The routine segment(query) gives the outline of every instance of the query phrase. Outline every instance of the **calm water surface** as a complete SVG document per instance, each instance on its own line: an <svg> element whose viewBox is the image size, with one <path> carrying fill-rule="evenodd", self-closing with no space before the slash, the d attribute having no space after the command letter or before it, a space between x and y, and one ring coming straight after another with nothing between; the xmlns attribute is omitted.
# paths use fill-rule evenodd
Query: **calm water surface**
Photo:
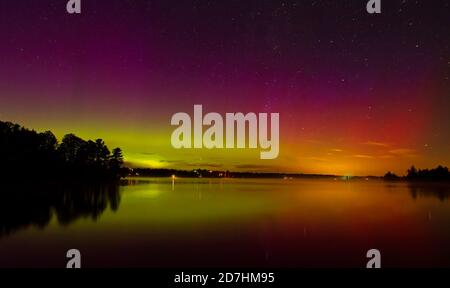
<svg viewBox="0 0 450 288"><path fill-rule="evenodd" d="M29 188L25 190L4 189L0 207L0 266L39 267L65 267L65 251L73 247L81 250L83 267L229 267L365 267L367 250L373 248L381 250L383 266L450 266L450 186L443 184L424 184L390 183L373 180L368 181L253 179L176 179L174 184L169 178L131 178L121 185L74 187Z"/></svg>

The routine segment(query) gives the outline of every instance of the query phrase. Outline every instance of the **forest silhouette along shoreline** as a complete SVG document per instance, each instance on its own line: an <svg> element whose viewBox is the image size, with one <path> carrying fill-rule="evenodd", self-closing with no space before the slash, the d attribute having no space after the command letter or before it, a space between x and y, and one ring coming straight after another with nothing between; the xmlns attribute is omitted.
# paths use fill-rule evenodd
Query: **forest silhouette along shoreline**
<svg viewBox="0 0 450 288"><path fill-rule="evenodd" d="M118 179L126 174L126 170L123 166L123 157L121 148L114 148L111 152L102 139L98 139L94 141L90 140L86 141L73 134L69 134L65 135L60 144L52 132L48 131L40 133L10 122L4 122L0 121L0 173L4 179L12 179L25 176L34 179L48 178L57 179L98 180L105 180Z"/></svg>
<svg viewBox="0 0 450 288"><path fill-rule="evenodd" d="M414 166L408 169L406 175L401 177L392 172L388 172L384 175L383 179L393 181L400 180L404 180L418 182L450 182L450 172L448 168L440 165L433 169L418 169Z"/></svg>

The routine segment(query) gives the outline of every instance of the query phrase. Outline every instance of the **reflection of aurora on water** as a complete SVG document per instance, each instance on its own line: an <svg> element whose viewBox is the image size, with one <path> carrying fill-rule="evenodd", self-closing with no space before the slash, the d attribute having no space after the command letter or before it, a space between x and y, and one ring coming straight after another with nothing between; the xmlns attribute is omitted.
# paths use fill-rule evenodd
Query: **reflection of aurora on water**
<svg viewBox="0 0 450 288"><path fill-rule="evenodd" d="M54 216L60 225L67 225L79 218L90 218L95 220L109 207L114 211L118 209L120 200L118 185L95 183L96 184L54 183L49 182L45 184L36 184L32 186L10 185L3 189L2 198L0 202L0 237L6 236L18 230L27 228L28 226L46 227Z"/></svg>
<svg viewBox="0 0 450 288"><path fill-rule="evenodd" d="M280 179L194 178L175 177L155 178L137 177L123 179L120 185L77 185L73 183L46 185L35 185L34 189L5 188L0 206L0 267L59 267L67 249L76 248L82 251L85 267L220 267L224 266L279 267L361 267L361 253L375 246L388 255L383 263L385 267L418 267L429 266L448 267L450 251L447 244L450 239L450 232L447 228L450 210L447 196L450 190L444 183L409 183L401 181L385 182L378 179L338 181L331 179L293 179L288 181Z"/></svg>

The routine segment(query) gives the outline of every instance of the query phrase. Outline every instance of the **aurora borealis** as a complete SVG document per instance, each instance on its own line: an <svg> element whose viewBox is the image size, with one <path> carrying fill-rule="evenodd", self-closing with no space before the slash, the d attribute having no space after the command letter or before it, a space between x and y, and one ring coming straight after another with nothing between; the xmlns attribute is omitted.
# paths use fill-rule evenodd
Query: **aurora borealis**
<svg viewBox="0 0 450 288"><path fill-rule="evenodd" d="M450 165L450 1L383 1L382 15L370 15L365 10L366 1L172 1L116 0L104 1L84 0L82 15L70 15L65 12L66 1L50 0L5 0L0 3L0 120L15 122L38 131L51 130L59 137L72 132L84 138L102 138L111 147L120 146L130 167L164 167L182 169L206 168L251 171L295 172L352 175L380 175L389 170L401 174L410 166L431 167L439 164ZM280 154L276 160L260 160L256 150L175 150L170 143L170 116L179 111L190 112L194 104L202 104L205 112L251 112L280 113Z"/></svg>

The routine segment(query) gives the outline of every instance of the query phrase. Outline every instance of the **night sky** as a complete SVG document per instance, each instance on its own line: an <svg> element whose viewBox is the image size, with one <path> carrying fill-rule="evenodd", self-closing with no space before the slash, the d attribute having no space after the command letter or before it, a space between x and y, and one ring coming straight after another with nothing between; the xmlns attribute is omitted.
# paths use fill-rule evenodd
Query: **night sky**
<svg viewBox="0 0 450 288"><path fill-rule="evenodd" d="M136 166L190 169L194 168L339 174L346 175L382 175L388 170L403 174L412 163L422 168L450 164L450 1L382 0L382 15L371 15L366 12L366 0L350 1L286 1L242 0L212 1L82 0L82 15L69 15L66 11L66 0L1 0L0 8L0 120L14 122L39 131L52 130L59 137L72 132L86 139L103 138L109 147L120 146L129 165ZM171 146L170 137L174 127L170 126L170 117L177 112L193 113L193 104L202 104L205 112L280 112L280 156L274 160L259 160L259 149L232 150L176 150Z"/></svg>

